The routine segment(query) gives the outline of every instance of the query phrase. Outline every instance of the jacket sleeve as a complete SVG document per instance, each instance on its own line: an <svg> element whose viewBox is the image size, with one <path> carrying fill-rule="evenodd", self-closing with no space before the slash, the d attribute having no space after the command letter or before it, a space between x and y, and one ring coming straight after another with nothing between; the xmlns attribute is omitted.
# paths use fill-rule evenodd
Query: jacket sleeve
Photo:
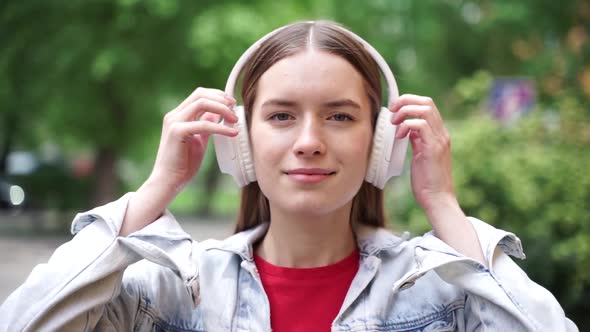
<svg viewBox="0 0 590 332"><path fill-rule="evenodd" d="M0 331L46 331L69 330L84 331L91 330L98 326L110 330L124 331L133 330L139 298L136 285L122 285L123 273L128 266L142 259L146 259L169 268L178 276L186 281L191 280L197 275L195 265L190 257L192 242L190 238L180 227L168 211L157 220L139 231L124 237L118 236L131 193L116 201L76 216L72 224L73 239L59 247L53 254L47 263L36 266L24 283L7 298L0 308Z"/></svg>
<svg viewBox="0 0 590 332"><path fill-rule="evenodd" d="M508 255L523 259L525 258L520 239L513 234L496 228L475 218L469 218L477 234L487 263L487 267L472 259L461 255L431 234L424 237L430 244L416 247L416 253L424 267L431 266L442 279L466 291L465 331L479 331L496 330L499 324L511 324L503 327L516 331L578 331L576 325L566 317L562 307L550 292L530 279L527 275Z"/></svg>

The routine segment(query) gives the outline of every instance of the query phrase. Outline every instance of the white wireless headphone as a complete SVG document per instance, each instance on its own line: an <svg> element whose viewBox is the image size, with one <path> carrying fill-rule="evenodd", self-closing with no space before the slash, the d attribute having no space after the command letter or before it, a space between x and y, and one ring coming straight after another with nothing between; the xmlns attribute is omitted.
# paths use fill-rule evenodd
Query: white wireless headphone
<svg viewBox="0 0 590 332"><path fill-rule="evenodd" d="M404 167L404 162L408 144L408 137L400 139L394 138L398 127L390 122L392 114L387 107L381 107L374 132L372 150L365 180L382 190L386 183L391 177L400 175ZM217 160L221 171L232 176L241 188L256 179L250 146L244 106L235 106L234 110L238 118L238 122L234 124L224 122L224 125L237 128L239 134L235 137L231 137L215 134L213 136ZM343 28L335 26L362 44L378 65L387 83L388 89L388 106L399 97L397 85L391 70L383 58L371 45L355 34ZM245 64L256 50L269 38L287 26L276 29L264 36L248 48L242 55L234 66L227 81L225 91L227 95L233 96L237 80Z"/></svg>

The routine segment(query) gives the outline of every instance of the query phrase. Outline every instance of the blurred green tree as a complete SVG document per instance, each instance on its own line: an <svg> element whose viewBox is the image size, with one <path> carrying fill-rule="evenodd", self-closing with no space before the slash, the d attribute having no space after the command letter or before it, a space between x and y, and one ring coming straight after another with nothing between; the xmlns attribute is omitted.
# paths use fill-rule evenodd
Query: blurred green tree
<svg viewBox="0 0 590 332"><path fill-rule="evenodd" d="M31 0L26 2L10 1L3 3L0 15L1 40L6 49L0 56L0 70L8 79L1 82L0 102L2 106L2 143L0 151L0 172L5 172L6 156L15 146L34 149L47 140L58 144L67 151L84 149L95 151L94 192L89 206L111 201L122 190L117 164L122 155L137 161L154 159L163 115L199 86L222 88L233 63L245 48L264 33L285 23L311 14L315 1L305 1L284 5L269 1L259 1L247 5L238 1L120 0L80 2ZM214 159L209 157L200 177L208 191L215 191L219 178ZM211 195L205 195L201 206L206 213L209 209Z"/></svg>

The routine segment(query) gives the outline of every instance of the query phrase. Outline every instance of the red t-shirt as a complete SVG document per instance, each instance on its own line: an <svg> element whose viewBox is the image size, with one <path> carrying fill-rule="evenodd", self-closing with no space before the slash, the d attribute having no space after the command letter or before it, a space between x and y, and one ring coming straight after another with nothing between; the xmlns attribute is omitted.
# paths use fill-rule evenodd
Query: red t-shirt
<svg viewBox="0 0 590 332"><path fill-rule="evenodd" d="M313 268L289 268L273 265L256 255L254 259L262 281L263 286L270 303L271 330L279 332L300 331L330 331L331 325L342 305L351 283L359 268L359 252L356 248L353 253L341 261L328 266Z"/></svg>

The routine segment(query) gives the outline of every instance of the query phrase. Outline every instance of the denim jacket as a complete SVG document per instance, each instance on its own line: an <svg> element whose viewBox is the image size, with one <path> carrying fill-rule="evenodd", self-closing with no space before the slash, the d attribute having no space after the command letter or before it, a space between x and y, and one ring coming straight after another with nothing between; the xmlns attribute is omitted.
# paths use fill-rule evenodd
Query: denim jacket
<svg viewBox="0 0 590 332"><path fill-rule="evenodd" d="M73 239L59 247L47 263L35 267L25 283L9 296L0 309L0 331L270 331L269 303L253 260L253 244L265 234L268 224L234 235L223 241L209 240L198 243L191 240L168 211L153 223L125 238L118 235L131 193L116 201L76 216L72 224ZM524 258L520 240L513 234L497 229L474 218L470 218L479 238L489 268L459 253L430 233L409 240L407 235L399 237L383 229L360 226L355 230L360 256L359 270L354 278L339 312L332 324L333 331L577 331L552 294L529 279L508 255Z"/></svg>

